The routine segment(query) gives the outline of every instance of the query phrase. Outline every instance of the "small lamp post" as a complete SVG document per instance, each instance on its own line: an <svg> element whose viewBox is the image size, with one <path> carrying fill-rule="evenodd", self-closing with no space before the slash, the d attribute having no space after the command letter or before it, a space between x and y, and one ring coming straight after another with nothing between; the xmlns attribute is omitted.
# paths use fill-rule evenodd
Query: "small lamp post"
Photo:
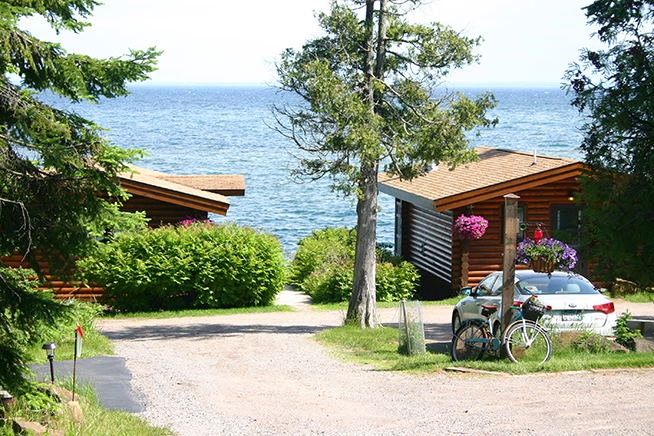
<svg viewBox="0 0 654 436"><path fill-rule="evenodd" d="M54 371L53 364L54 354L54 350L59 346L54 342L49 342L44 344L42 348L46 350L48 359L50 363L51 381L53 385L54 383Z"/></svg>

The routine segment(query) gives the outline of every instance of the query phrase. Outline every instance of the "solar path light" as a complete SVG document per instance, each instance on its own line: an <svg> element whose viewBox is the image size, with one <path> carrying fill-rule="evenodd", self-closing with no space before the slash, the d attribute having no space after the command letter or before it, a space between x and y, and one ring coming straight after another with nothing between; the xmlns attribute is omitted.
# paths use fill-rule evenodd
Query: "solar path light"
<svg viewBox="0 0 654 436"><path fill-rule="evenodd" d="M50 363L51 381L53 385L54 383L54 371L53 367L54 351L58 346L55 342L49 342L44 344L42 348L46 350L48 359Z"/></svg>

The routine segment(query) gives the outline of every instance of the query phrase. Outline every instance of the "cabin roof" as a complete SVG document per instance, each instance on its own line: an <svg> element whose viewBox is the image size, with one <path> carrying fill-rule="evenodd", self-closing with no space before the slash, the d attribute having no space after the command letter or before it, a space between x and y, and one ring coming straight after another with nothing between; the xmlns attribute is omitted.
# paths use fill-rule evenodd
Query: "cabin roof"
<svg viewBox="0 0 654 436"><path fill-rule="evenodd" d="M580 175L583 166L581 162L571 159L546 156L516 151L486 147L478 147L474 149L480 157L479 161L457 166L453 171L445 167L437 167L425 175L410 181L402 180L398 177L390 177L385 173L380 174L378 179L379 191L427 209L442 212L489 199L503 196L510 193L532 188L564 179Z"/></svg>
<svg viewBox="0 0 654 436"><path fill-rule="evenodd" d="M167 174L134 166L129 166L133 172L126 172L119 175L121 185L131 194L152 198L164 202L209 212L225 215L231 203L225 196L243 196L245 192L245 184L243 175L191 175L183 176Z"/></svg>

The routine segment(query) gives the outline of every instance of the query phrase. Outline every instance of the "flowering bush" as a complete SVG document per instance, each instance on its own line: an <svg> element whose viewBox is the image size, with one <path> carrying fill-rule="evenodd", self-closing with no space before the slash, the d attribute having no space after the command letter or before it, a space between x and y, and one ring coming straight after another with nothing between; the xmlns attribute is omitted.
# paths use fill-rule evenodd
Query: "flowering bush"
<svg viewBox="0 0 654 436"><path fill-rule="evenodd" d="M488 221L482 217L473 215L471 216L465 216L463 214L455 220L453 227L453 231L455 235L462 239L478 239L482 237L488 225Z"/></svg>
<svg viewBox="0 0 654 436"><path fill-rule="evenodd" d="M180 227L186 228L191 227L195 227L205 225L214 225L213 221L206 219L208 220L199 220L196 218L186 218L188 219L182 221L177 224L179 228Z"/></svg>
<svg viewBox="0 0 654 436"><path fill-rule="evenodd" d="M543 239L539 241L527 239L516 246L516 264L528 264L533 260L541 260L555 263L557 268L566 271L570 271L576 264L578 260L576 250L558 240L552 239Z"/></svg>

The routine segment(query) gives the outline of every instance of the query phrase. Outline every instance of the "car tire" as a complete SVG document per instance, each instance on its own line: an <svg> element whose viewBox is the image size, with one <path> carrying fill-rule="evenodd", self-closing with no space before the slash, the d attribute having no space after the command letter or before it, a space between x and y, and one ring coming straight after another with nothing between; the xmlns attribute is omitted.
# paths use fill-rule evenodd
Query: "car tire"
<svg viewBox="0 0 654 436"><path fill-rule="evenodd" d="M461 320L460 316L457 311L454 311L452 318L452 333L456 333L456 332L461 325Z"/></svg>

